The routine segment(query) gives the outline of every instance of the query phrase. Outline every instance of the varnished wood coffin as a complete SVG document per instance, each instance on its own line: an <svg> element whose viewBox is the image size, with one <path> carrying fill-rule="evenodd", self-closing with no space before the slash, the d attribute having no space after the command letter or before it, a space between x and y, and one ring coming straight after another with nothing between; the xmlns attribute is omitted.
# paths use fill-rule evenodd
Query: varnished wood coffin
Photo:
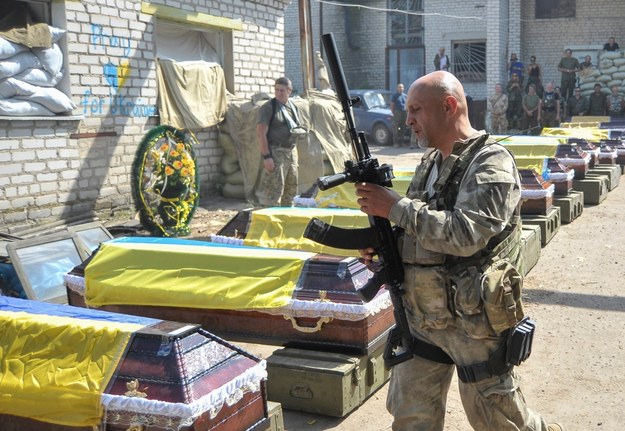
<svg viewBox="0 0 625 431"><path fill-rule="evenodd" d="M555 186L549 181L545 181L541 174L537 174L533 169L519 169L519 173L521 178L521 187L522 191L521 196L522 203L521 210L521 215L546 215L553 205L553 197Z"/></svg>
<svg viewBox="0 0 625 431"><path fill-rule="evenodd" d="M129 343L102 396L104 415L98 429L112 431L163 431L170 430L193 431L263 431L269 428L266 389L266 362L204 330L200 326L162 320L144 327L132 334ZM94 427L79 427L60 425L7 414L0 414L0 430L8 431L93 431ZM86 347L79 345L75 349L81 349Z"/></svg>
<svg viewBox="0 0 625 431"><path fill-rule="evenodd" d="M388 291L382 288L373 300L367 303L357 295L357 288L364 285L372 274L359 259L320 254L316 254L305 263L297 286L294 291L292 301L288 306L273 309L241 310L156 306L117 304L98 307L104 310L199 324L208 331L228 340L233 341L334 350L350 350L369 354L384 343L390 329L395 324L392 303ZM78 266L65 277L69 305L86 307L84 292L84 266Z"/></svg>

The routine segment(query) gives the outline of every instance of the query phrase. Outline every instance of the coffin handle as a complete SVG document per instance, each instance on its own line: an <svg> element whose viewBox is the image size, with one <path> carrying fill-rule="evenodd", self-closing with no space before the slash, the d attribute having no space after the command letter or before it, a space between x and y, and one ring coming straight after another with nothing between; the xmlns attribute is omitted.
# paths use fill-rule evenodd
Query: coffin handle
<svg viewBox="0 0 625 431"><path fill-rule="evenodd" d="M332 321L334 319L331 317L323 317L319 319L314 327L302 326L299 325L294 317L285 315L284 318L290 321L294 329L301 332L306 333L312 333L317 332L321 329L323 325Z"/></svg>

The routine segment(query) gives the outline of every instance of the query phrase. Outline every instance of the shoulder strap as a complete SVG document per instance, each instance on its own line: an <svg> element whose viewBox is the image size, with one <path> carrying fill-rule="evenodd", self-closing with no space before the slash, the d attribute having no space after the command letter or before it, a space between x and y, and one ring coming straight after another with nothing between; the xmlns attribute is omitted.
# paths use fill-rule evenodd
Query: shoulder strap
<svg viewBox="0 0 625 431"><path fill-rule="evenodd" d="M272 113L268 126L270 126L274 119L276 114L277 101L274 96L274 98L271 99L272 109Z"/></svg>

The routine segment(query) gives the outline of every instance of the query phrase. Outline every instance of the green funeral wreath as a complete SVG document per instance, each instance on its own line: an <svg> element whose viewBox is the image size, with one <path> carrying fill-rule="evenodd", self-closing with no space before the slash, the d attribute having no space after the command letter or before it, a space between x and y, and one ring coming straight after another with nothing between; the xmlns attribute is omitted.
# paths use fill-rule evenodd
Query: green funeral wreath
<svg viewBox="0 0 625 431"><path fill-rule="evenodd" d="M150 130L144 137L138 147L133 164L131 185L135 208L139 213L141 224L154 235L163 236L184 236L190 233L189 225L199 201L199 181L194 150L197 140L192 132L161 125Z"/></svg>

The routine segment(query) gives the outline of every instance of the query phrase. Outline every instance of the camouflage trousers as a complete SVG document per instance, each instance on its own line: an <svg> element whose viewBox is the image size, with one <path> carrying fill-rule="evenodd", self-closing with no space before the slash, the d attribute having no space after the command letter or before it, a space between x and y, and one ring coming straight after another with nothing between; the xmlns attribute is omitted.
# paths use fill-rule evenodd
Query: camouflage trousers
<svg viewBox="0 0 625 431"><path fill-rule="evenodd" d="M507 132L508 128L508 121L505 114L491 114L491 130L493 134L503 134Z"/></svg>
<svg viewBox="0 0 625 431"><path fill-rule="evenodd" d="M446 408L446 400L454 372L456 366L430 361L417 356L392 368L386 408L394 417L392 431L443 431ZM547 431L547 424L538 414L529 409L520 388L519 378L513 368L509 373L472 383L464 383L458 379L459 391L466 415L472 428L478 431ZM442 330L432 330L437 345L441 346L445 351L458 353L454 360L466 365L482 362L488 357L488 351L495 348L500 340L478 340L467 337L461 328L453 324Z"/></svg>
<svg viewBox="0 0 625 431"><path fill-rule="evenodd" d="M449 274L445 268L434 266L405 265L404 302L406 315L413 336L442 349L459 366L469 366L485 362L499 349L506 338L495 333L488 320L481 300L482 307L476 305L476 295L470 295L473 278L455 279L456 295L453 300L455 312L449 310L448 292ZM435 362L416 356L392 368L387 400L387 408L394 418L392 429L396 431L443 431L447 397L455 369L455 365ZM458 378L459 391L465 412L471 426L478 431L547 431L547 425L541 417L529 409L519 386L519 379L514 369L502 374L475 382L464 383Z"/></svg>
<svg viewBox="0 0 625 431"><path fill-rule="evenodd" d="M292 202L297 193L298 185L298 156L296 147L291 148L282 148L278 147L271 150L275 166L274 172L269 172L263 168L262 169L257 195L260 206L266 207L277 206L292 206Z"/></svg>

